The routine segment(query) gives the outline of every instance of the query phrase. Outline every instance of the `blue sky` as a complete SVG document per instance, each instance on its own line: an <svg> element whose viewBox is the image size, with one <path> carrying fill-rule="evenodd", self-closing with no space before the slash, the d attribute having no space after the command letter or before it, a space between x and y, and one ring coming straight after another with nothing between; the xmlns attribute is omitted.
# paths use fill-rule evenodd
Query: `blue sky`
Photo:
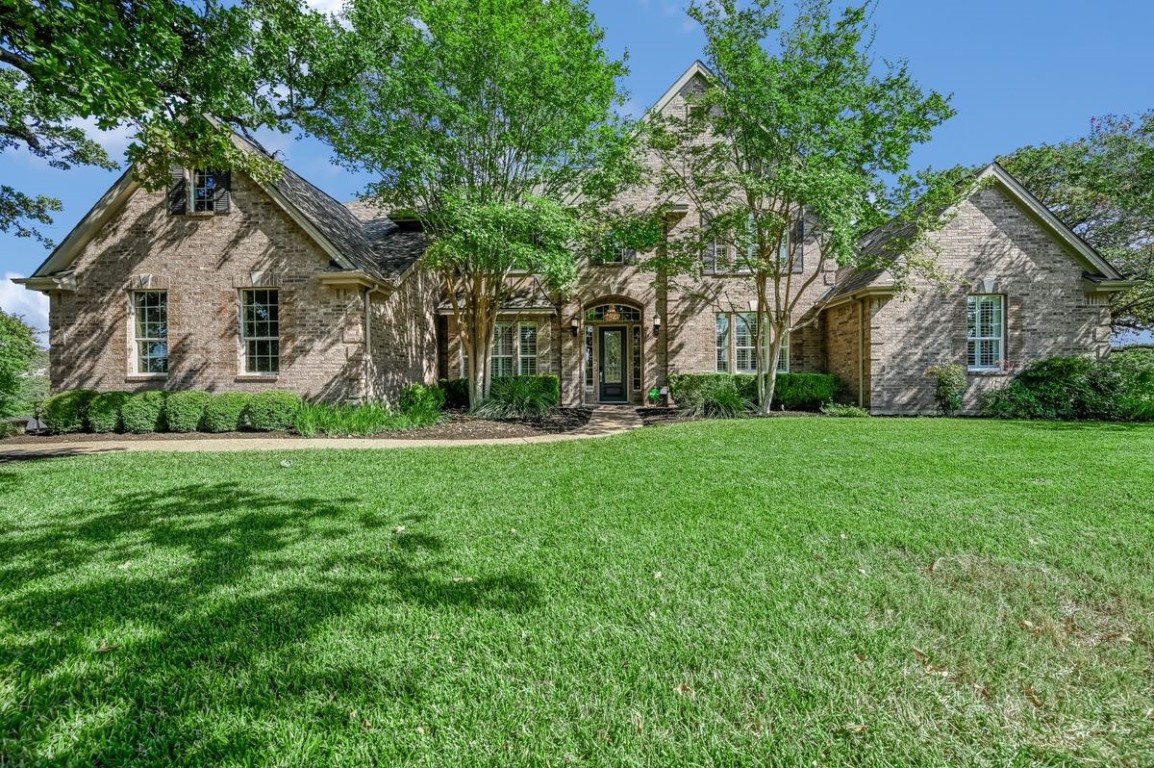
<svg viewBox="0 0 1154 768"><path fill-rule="evenodd" d="M1091 116L1112 113L1134 113L1154 107L1154 47L1149 44L1149 31L1154 28L1154 1L1137 0L880 0L874 19L878 29L874 50L877 59L908 59L915 78L925 87L951 94L958 115L938 131L933 141L916 152L916 167L982 163L1022 145L1058 141L1086 134ZM633 110L644 111L701 52L704 37L684 12L687 3L667 0L591 0L591 6L606 31L606 47L616 56L628 50L631 73L626 82ZM115 179L116 173L86 169L58 172L20 152L0 154L0 180L26 192L61 198L65 209L46 233L59 242ZM353 176L330 163L328 149L314 141L274 135L267 143L280 150L294 169L341 200L352 198L363 186L366 178ZM47 250L33 241L0 234L0 276L27 275L47 256ZM0 282L0 309L22 313L36 326L45 327L46 301L4 280ZM100 137L115 156L121 156L127 137L115 132ZM340 6L340 0L309 0L327 11Z"/></svg>

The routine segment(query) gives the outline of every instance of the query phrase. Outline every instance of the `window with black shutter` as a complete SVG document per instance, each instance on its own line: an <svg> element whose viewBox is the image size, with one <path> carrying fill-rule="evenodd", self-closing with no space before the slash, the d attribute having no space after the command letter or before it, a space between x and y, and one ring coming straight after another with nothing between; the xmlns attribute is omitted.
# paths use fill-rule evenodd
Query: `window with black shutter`
<svg viewBox="0 0 1154 768"><path fill-rule="evenodd" d="M231 178L228 172L203 169L185 169L174 165L170 172L172 181L169 191L169 210L171 214L179 215L189 213L202 214L225 214L231 211Z"/></svg>

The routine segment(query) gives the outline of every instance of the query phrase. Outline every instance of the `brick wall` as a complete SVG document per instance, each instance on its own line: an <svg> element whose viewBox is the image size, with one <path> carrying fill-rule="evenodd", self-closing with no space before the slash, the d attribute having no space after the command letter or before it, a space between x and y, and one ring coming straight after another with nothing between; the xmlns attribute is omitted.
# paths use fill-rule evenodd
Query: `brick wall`
<svg viewBox="0 0 1154 768"><path fill-rule="evenodd" d="M984 280L993 279L992 292L1005 296L1006 320L1006 358L1016 370L1028 363L1056 355L1105 355L1109 348L1109 317L1106 305L1085 295L1082 284L1083 269L1047 232L996 186L981 190L961 206L957 215L934 239L939 250L938 262L954 281L943 289L924 280L918 281L916 294L905 300L896 298L877 303L871 321L872 410L885 414L925 414L935 412L931 381L925 370L936 363L966 363L966 296L986 292ZM982 392L1005 383L1013 372L1002 374L970 373L965 398L965 411L975 413Z"/></svg>

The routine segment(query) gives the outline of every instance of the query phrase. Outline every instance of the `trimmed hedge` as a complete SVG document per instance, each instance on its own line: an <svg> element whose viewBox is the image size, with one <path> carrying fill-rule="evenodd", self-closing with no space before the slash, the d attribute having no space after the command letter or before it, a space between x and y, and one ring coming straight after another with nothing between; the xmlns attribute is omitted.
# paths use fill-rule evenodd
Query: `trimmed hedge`
<svg viewBox="0 0 1154 768"><path fill-rule="evenodd" d="M1154 352L1136 350L1119 352L1101 361L1083 357L1056 357L1034 363L1020 372L1007 384L984 395L981 402L982 415L998 418L1060 420L1154 421Z"/></svg>
<svg viewBox="0 0 1154 768"><path fill-rule="evenodd" d="M132 395L128 392L108 392L99 394L90 401L87 411L87 427L89 431L96 433L103 433L120 432L124 429L122 421L121 410L124 404Z"/></svg>
<svg viewBox="0 0 1154 768"><path fill-rule="evenodd" d="M698 374L672 374L669 378L670 394L676 403L693 403L694 408L700 407L704 396L703 390L715 393L722 398L727 407L719 403L720 410L731 411L734 404L732 390L752 407L757 402L757 383L755 374L702 373ZM782 373L777 375L772 407L776 409L817 411L825 403L835 400L842 386L837 376L832 374L796 373ZM706 411L712 410L710 406L704 405Z"/></svg>
<svg viewBox="0 0 1154 768"><path fill-rule="evenodd" d="M237 392L226 392L213 395L211 399L206 405L202 421L202 427L205 432L218 433L237 431L245 427L244 418L245 411L253 397L250 393Z"/></svg>
<svg viewBox="0 0 1154 768"><path fill-rule="evenodd" d="M207 392L191 390L173 392L168 397L166 405L167 411L167 424L169 431L181 433L193 432L201 430L203 417L207 404L211 401L213 396Z"/></svg>
<svg viewBox="0 0 1154 768"><path fill-rule="evenodd" d="M45 402L43 408L43 419L48 429L52 432L58 434L81 432L86 429L86 418L89 405L98 393L93 390L82 389L63 392L48 398Z"/></svg>
<svg viewBox="0 0 1154 768"><path fill-rule="evenodd" d="M159 390L146 390L134 393L123 402L120 409L121 420L125 431L137 434L141 434L166 431L165 404L167 393Z"/></svg>
<svg viewBox="0 0 1154 768"><path fill-rule="evenodd" d="M247 428L257 431L284 431L294 427L297 415L303 404L302 398L298 394L285 391L267 391L252 396L244 412Z"/></svg>

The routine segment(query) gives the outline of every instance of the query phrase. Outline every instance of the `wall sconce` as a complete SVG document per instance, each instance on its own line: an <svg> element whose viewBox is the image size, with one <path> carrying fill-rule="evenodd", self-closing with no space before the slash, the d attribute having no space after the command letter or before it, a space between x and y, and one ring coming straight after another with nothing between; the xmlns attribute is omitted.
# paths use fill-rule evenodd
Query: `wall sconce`
<svg viewBox="0 0 1154 768"><path fill-rule="evenodd" d="M654 324L653 329L654 336L658 336L660 333L662 322L660 316L656 316L654 320Z"/></svg>
<svg viewBox="0 0 1154 768"><path fill-rule="evenodd" d="M580 324L579 320L575 317L571 319L570 328L572 337L575 337L578 335Z"/></svg>

